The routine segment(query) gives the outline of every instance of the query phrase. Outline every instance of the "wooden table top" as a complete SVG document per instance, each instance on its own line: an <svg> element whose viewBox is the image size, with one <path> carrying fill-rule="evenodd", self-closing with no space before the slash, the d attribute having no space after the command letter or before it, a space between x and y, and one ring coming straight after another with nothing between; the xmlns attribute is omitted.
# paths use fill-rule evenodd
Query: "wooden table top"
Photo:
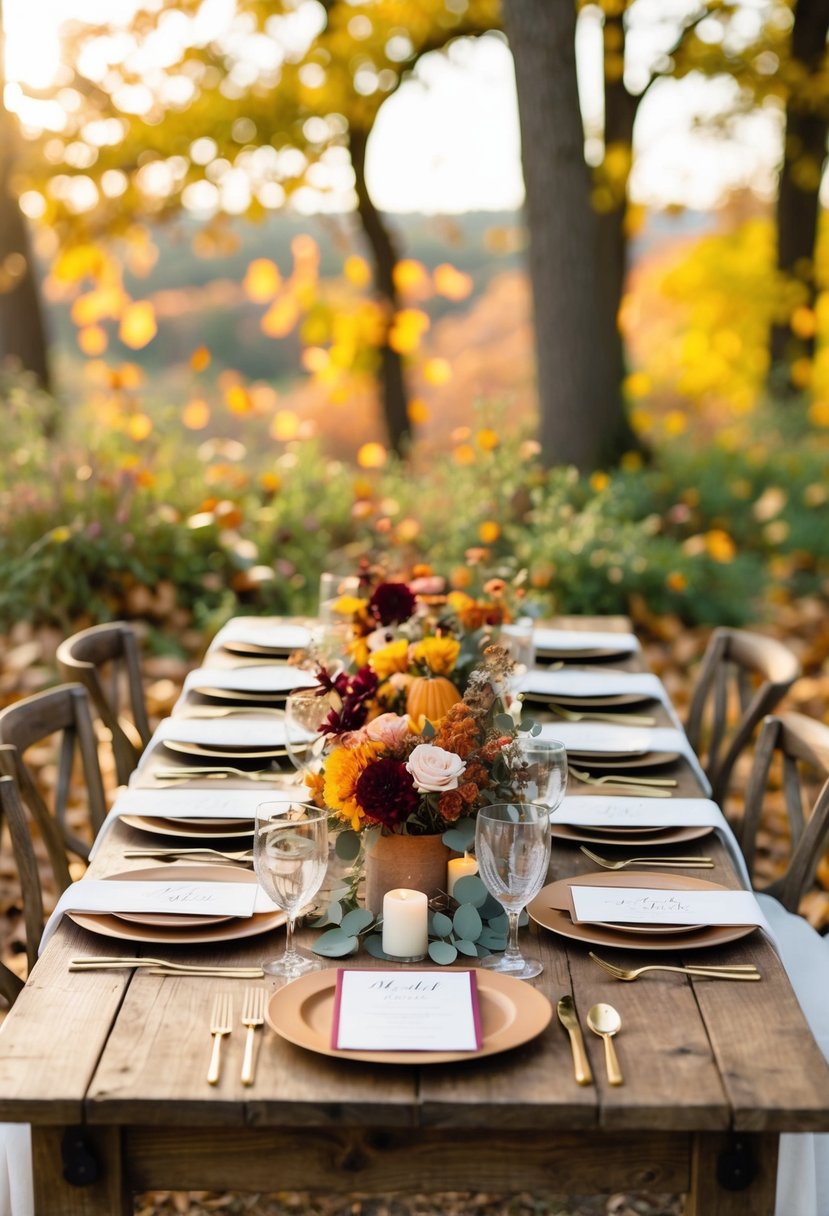
<svg viewBox="0 0 829 1216"><path fill-rule="evenodd" d="M555 1018L541 1035L521 1048L485 1059L433 1066L388 1066L333 1059L295 1047L266 1028L260 1046L255 1086L243 1088L239 1079L245 1037L238 1022L245 982L192 977L156 977L132 971L69 973L69 960L77 955L155 953L190 962L253 964L282 950L282 932L214 946L138 949L90 934L64 918L0 1031L0 1119L47 1125L82 1123L170 1128L314 1127L598 1129L629 1132L829 1130L829 1069L812 1037L776 953L759 932L705 954L705 961L751 961L762 970L762 983L700 981L666 973L628 984L615 982L589 960L586 946L531 927L532 946L544 959L545 971L533 984L553 1002L571 991L583 1025L588 1007L597 1001L611 1001L621 1013L622 1030L616 1040L626 1084L616 1088L606 1085L601 1042L584 1029L596 1084L581 1088L574 1081L569 1041ZM206 1083L212 998L218 986L233 991L237 1024L224 1046L222 1078L215 1088ZM124 846L146 844L147 837L119 822L107 836L89 872L98 877L144 863L123 861ZM682 849L709 853L717 866L705 876L732 886L740 886L724 846L713 835ZM559 877L594 869L576 846L555 842L550 876ZM654 960L645 951L604 952L626 966ZM378 966L365 953L347 960L347 965ZM266 976L264 986L275 989L280 982Z"/></svg>

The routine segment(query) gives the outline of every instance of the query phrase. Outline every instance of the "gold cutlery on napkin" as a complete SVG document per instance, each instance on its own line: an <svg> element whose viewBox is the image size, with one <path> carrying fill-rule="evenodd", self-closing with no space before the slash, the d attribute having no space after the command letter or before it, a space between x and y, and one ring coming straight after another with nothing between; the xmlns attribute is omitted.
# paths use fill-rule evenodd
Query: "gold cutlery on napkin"
<svg viewBox="0 0 829 1216"><path fill-rule="evenodd" d="M655 725L656 719L652 716L619 712L611 713L606 711L584 710L576 711L568 709L554 702L547 702L544 706L553 713L566 721L574 722L593 721L606 722L621 725L649 727Z"/></svg>
<svg viewBox="0 0 829 1216"><path fill-rule="evenodd" d="M118 956L89 956L70 960L69 971L142 969L154 974L193 976L217 976L221 977L253 979L264 978L262 968L252 967L234 967L209 964L197 965L181 964L162 959L142 957Z"/></svg>
<svg viewBox="0 0 829 1216"><path fill-rule="evenodd" d="M576 1013L573 999L571 995L566 995L557 1001L557 1015L562 1025L569 1035L574 1067L575 1080L580 1085L588 1085L592 1083L592 1074L587 1056L582 1032Z"/></svg>
<svg viewBox="0 0 829 1216"><path fill-rule="evenodd" d="M219 993L215 996L210 1026L210 1031L213 1041L210 1061L207 1076L207 1082L213 1085L217 1084L220 1076L221 1058L221 1044L224 1036L229 1036L232 1031L232 999L229 993Z"/></svg>
<svg viewBox="0 0 829 1216"><path fill-rule="evenodd" d="M664 857L651 855L647 857L634 857L618 860L611 860L600 856L584 846L580 846L580 851L592 861L601 867L613 871L622 870L632 865L655 866L661 868L713 868L714 863L710 857L692 857L672 856Z"/></svg>
<svg viewBox="0 0 829 1216"><path fill-rule="evenodd" d="M568 766L569 775L582 783L595 786L604 789L611 786L622 793L633 793L642 797L670 797L672 788L677 785L677 780L668 778L653 778L629 776L617 774L606 774L596 777L585 771Z"/></svg>
<svg viewBox="0 0 829 1216"><path fill-rule="evenodd" d="M160 767L153 770L150 775L155 779L164 781L173 780L192 780L200 778L215 780L231 777L236 777L254 781L261 781L276 782L288 775L285 771L275 770L245 770L227 766L211 766L183 767Z"/></svg>
<svg viewBox="0 0 829 1216"><path fill-rule="evenodd" d="M284 718L284 710L272 707L264 706L185 706L178 716L189 719L206 719L221 718L233 716L246 716L250 717L273 716Z"/></svg>
<svg viewBox="0 0 829 1216"><path fill-rule="evenodd" d="M254 1057L255 1035L256 1029L264 1025L264 1016L266 991L263 987L245 989L241 1021L246 1030L246 1040L241 1075L241 1084L246 1085L252 1085L255 1077L255 1064Z"/></svg>
<svg viewBox="0 0 829 1216"><path fill-rule="evenodd" d="M127 859L157 859L167 861L184 858L188 859L192 858L208 860L227 861L238 863L253 862L253 849L238 851L224 851L203 847L188 848L131 849L125 850L123 856Z"/></svg>
<svg viewBox="0 0 829 1216"><path fill-rule="evenodd" d="M677 966L666 964L652 964L629 969L621 968L602 959L591 951L588 956L606 972L614 978L621 981L634 981L647 972L667 972L693 976L698 978L727 979L749 981L757 981L763 978L753 964L724 964L719 966L700 964L685 966Z"/></svg>

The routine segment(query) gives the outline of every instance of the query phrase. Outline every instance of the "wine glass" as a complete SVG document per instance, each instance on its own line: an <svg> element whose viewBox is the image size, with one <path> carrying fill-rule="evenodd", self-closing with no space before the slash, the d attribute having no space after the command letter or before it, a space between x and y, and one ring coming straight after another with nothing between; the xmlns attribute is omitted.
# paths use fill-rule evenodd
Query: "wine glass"
<svg viewBox="0 0 829 1216"><path fill-rule="evenodd" d="M332 708L339 707L339 701L335 694L322 692L314 688L303 688L291 692L286 699L285 717L286 746L290 758L296 769L302 772L318 771L330 738L320 732Z"/></svg>
<svg viewBox="0 0 829 1216"><path fill-rule="evenodd" d="M567 785L568 772L566 747L563 742L520 733L515 740L516 752L512 764L513 782L520 799L545 806L551 816L563 800Z"/></svg>
<svg viewBox="0 0 829 1216"><path fill-rule="evenodd" d="M259 884L265 892L287 915L286 945L283 955L262 965L267 974L291 978L322 966L315 958L293 946L295 920L299 912L319 890L325 877L328 860L327 812L303 803L282 801L261 803L256 809L254 843L254 867Z"/></svg>
<svg viewBox="0 0 829 1216"><path fill-rule="evenodd" d="M549 812L545 806L525 802L498 803L482 808L476 817L476 855L479 867L479 874L487 889L504 906L509 922L508 945L503 953L486 956L479 962L482 967L523 979L531 979L544 969L539 959L523 957L518 946L518 924L521 911L538 892L546 879L550 855L550 829Z"/></svg>

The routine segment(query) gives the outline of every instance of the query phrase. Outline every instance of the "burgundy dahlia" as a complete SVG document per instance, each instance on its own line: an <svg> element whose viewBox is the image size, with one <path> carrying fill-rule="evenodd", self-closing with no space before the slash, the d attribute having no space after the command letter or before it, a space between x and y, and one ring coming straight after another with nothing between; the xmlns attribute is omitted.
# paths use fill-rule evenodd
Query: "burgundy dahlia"
<svg viewBox="0 0 829 1216"><path fill-rule="evenodd" d="M385 757L377 760L364 769L357 781L355 788L355 798L363 809L367 819L391 828L404 822L418 810L420 800L404 762Z"/></svg>
<svg viewBox="0 0 829 1216"><path fill-rule="evenodd" d="M404 582L381 582L375 589L369 601L369 612L382 626L405 622L413 615L416 605L416 597Z"/></svg>

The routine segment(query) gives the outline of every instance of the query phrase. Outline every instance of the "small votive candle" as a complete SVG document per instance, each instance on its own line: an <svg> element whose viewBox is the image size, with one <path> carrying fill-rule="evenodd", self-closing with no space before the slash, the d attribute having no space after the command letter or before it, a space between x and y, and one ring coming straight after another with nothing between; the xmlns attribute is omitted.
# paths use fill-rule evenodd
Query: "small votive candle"
<svg viewBox="0 0 829 1216"><path fill-rule="evenodd" d="M453 896L455 885L461 878L479 873L476 859L465 852L463 857L449 859L447 873L447 891L449 896Z"/></svg>
<svg viewBox="0 0 829 1216"><path fill-rule="evenodd" d="M426 957L428 945L428 901L425 893L411 889L398 888L385 893L383 903L382 948L385 954L398 959L408 961L419 961Z"/></svg>

